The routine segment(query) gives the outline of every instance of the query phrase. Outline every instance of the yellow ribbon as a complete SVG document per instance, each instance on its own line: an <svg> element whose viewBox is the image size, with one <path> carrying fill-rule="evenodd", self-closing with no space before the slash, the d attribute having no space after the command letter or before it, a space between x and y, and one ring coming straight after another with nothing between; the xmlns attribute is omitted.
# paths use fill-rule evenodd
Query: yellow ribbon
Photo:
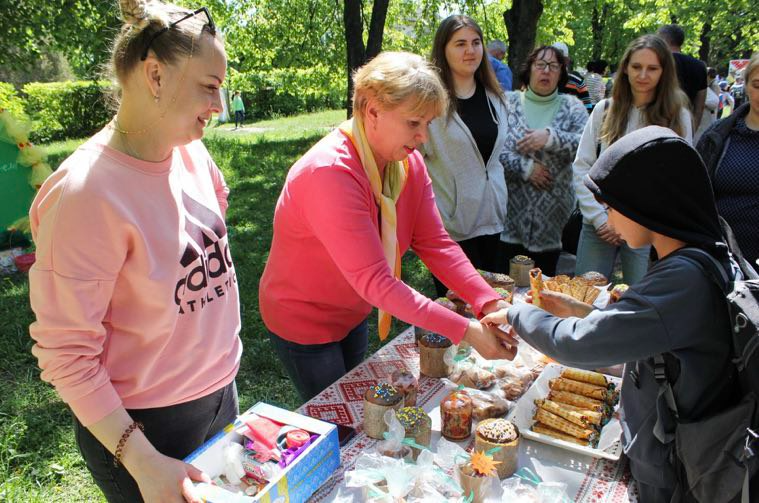
<svg viewBox="0 0 759 503"><path fill-rule="evenodd" d="M397 218L395 205L406 183L409 167L407 158L401 162L389 162L385 168L383 182L371 149L366 136L362 120L358 115L353 118L342 123L339 128L351 141L358 152L361 163L369 180L375 200L380 208L381 220L381 238L384 255L395 277L401 278L401 255L397 237ZM387 337L390 331L392 316L379 309L378 331L380 339L384 341Z"/></svg>

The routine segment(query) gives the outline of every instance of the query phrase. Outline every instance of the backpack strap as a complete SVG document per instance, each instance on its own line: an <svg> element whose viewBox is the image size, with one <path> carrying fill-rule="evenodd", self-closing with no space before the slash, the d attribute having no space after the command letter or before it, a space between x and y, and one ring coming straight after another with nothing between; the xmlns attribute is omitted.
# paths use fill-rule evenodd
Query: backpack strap
<svg viewBox="0 0 759 503"><path fill-rule="evenodd" d="M605 119L607 110L609 105L609 99L604 100L602 119L601 117L601 126L602 126ZM596 158L597 160L600 155L601 149L601 141L597 139L596 148Z"/></svg>
<svg viewBox="0 0 759 503"><path fill-rule="evenodd" d="M656 403L657 411L657 419L653 429L654 436L663 444L668 444L674 440L676 426L679 419L679 412L676 404L672 387L673 381L668 374L666 360L665 356L670 356L672 355L658 354L652 358L654 377L659 386Z"/></svg>

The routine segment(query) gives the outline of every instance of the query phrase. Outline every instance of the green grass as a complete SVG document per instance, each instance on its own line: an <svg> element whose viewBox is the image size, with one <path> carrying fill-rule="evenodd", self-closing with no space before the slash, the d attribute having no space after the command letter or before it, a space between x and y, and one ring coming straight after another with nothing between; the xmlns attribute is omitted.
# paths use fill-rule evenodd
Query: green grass
<svg viewBox="0 0 759 503"><path fill-rule="evenodd" d="M293 409L302 404L270 346L258 309L258 282L266 261L271 241L273 211L288 169L317 140L346 117L342 109L249 124L250 131L231 131L229 124L209 129L205 142L214 159L222 170L231 189L230 206L227 217L233 256L238 276L241 300L243 353L240 371L237 378L241 410L261 400ZM34 319L28 303L28 283L25 274L0 279L0 391L0 502L55 502L104 501L87 471L75 445L70 413L51 387L40 380L36 359L32 355L28 326ZM404 257L403 275L406 282L429 296L434 292L431 277L421 262L410 253ZM51 166L56 166L84 140L71 140L46 146ZM370 353L378 349L375 311L370 317ZM407 326L395 321L391 338Z"/></svg>

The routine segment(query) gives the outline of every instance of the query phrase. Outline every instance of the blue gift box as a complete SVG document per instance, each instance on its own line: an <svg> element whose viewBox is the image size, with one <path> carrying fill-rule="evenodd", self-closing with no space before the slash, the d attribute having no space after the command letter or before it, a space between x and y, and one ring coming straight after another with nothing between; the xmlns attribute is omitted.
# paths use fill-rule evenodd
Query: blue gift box
<svg viewBox="0 0 759 503"><path fill-rule="evenodd" d="M294 462L285 468L277 479L271 481L260 493L253 497L236 495L220 489L215 492L224 496L214 498L211 503L240 502L283 503L304 503L340 466L340 454L337 430L335 425L289 411L264 403L258 403L241 416L251 413L268 418L276 422L306 430L319 436ZM233 442L242 443L243 437L234 430L242 424L238 422L229 425L187 457L184 462L192 464L214 478L223 473L224 466L223 453L226 446Z"/></svg>

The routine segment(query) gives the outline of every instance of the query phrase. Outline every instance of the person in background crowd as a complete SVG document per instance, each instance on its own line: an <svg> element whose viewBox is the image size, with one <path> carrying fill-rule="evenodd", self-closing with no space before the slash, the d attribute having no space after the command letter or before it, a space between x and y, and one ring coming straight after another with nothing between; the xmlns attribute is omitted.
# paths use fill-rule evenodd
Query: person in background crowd
<svg viewBox="0 0 759 503"><path fill-rule="evenodd" d="M513 86L513 77L511 69L503 61L507 51L507 46L503 41L495 39L487 44L488 57L497 79L501 86L504 92L512 91Z"/></svg>
<svg viewBox="0 0 759 503"><path fill-rule="evenodd" d="M235 126L234 130L243 125L244 119L245 109L243 101L241 97L240 91L235 91L232 102L232 110L234 114Z"/></svg>
<svg viewBox="0 0 759 503"><path fill-rule="evenodd" d="M759 53L755 53L743 71L746 78L746 103L740 106L729 116L715 123L703 135L697 146L711 176L718 212L728 222L745 257L755 269L759 269L757 261L759 257Z"/></svg>
<svg viewBox="0 0 759 503"><path fill-rule="evenodd" d="M583 220L577 256L576 275L595 270L611 278L616 256L620 254L625 284L633 284L643 277L648 267L649 247L635 249L627 245L608 217L608 212L593 196L582 181L603 150L631 132L647 125L657 125L670 128L685 139L688 143L692 143L692 124L683 93L679 88L676 71L671 53L665 42L657 35L645 35L634 40L627 48L620 63L614 85L612 98L598 103L585 127L574 164L574 184Z"/></svg>
<svg viewBox="0 0 759 503"><path fill-rule="evenodd" d="M617 67L615 63L609 65L610 72L608 78L605 79L606 90L605 91L605 98L610 98L612 94L612 90L614 81L616 77Z"/></svg>
<svg viewBox="0 0 759 503"><path fill-rule="evenodd" d="M540 291L541 309L529 303L520 303L481 319L483 323L495 325L510 324L516 334L550 358L568 366L591 369L626 363L621 392L622 443L643 503L667 503L684 501L673 497L679 480L678 465L672 458L674 427L655 375L660 371L652 358L664 354L668 376L677 370L673 393L681 423L695 422L737 404L739 399L731 357L730 321L724 295L700 264L680 254L683 247L697 247L731 269L706 170L696 151L670 130L652 125L625 135L606 150L583 179L583 184L608 210L609 221L632 247L655 247L659 259L641 281L631 286L619 301L599 310L558 292Z"/></svg>
<svg viewBox="0 0 759 503"><path fill-rule="evenodd" d="M437 29L432 48L431 61L438 68L449 98L449 104L444 113L430 124L429 138L422 149L433 185L437 206L448 233L461 247L476 268L497 272L507 272L507 261L500 255L500 236L505 226L508 201L504 173L499 158L506 140L507 129L505 97L496 80L487 58L483 57L482 31L474 20L466 16L454 15L444 20ZM444 295L450 285L435 277L436 290L439 296Z"/></svg>
<svg viewBox="0 0 759 503"><path fill-rule="evenodd" d="M694 143L697 143L700 137L709 126L716 121L720 102L719 96L720 92L716 79L716 70L713 68L707 68L707 77L708 83L705 96L705 104L701 122L694 133Z"/></svg>
<svg viewBox="0 0 759 503"><path fill-rule="evenodd" d="M568 77L567 61L559 50L551 46L542 46L532 52L522 68L520 80L527 83L527 90L507 93L507 141L499 157L505 170L509 199L507 226L501 236L505 259L518 255L529 255L548 276L554 276L562 245L562 230L575 206L575 197L572 181L572 163L588 116L580 101L569 95L558 93L558 88Z"/></svg>
<svg viewBox="0 0 759 503"><path fill-rule="evenodd" d="M733 97L735 110L739 107L745 102L746 98L746 88L744 80L744 70L736 72L735 81L730 88L730 93Z"/></svg>
<svg viewBox="0 0 759 503"><path fill-rule="evenodd" d="M375 305L379 310L378 330L381 340L387 337L392 316L444 336L456 343L467 341L487 359L512 358L517 347L503 347L494 331L459 315L419 294L400 279L401 255L411 247L432 272L470 303L475 313L487 314L505 305L496 292L488 286L443 227L425 166L418 149L428 138L428 123L447 110L448 94L435 68L422 57L408 53L386 52L381 53L354 73L353 119L345 122L313 146L290 170L275 209L271 249L259 286L260 312L276 352L304 401L313 397L363 360L367 347L367 317Z"/></svg>
<svg viewBox="0 0 759 503"><path fill-rule="evenodd" d="M694 129L700 124L706 100L707 76L706 65L695 58L681 53L681 48L685 40L685 34L682 28L676 24L668 24L659 28L657 34L665 40L671 50L676 65L679 84L681 88L685 93L690 101Z"/></svg>
<svg viewBox="0 0 759 503"><path fill-rule="evenodd" d="M568 94L576 96L583 104L587 112L590 113L594 107L584 79L580 74L572 70L572 61L569 55L569 50L567 45L562 42L557 42L552 45L561 51L564 57L568 62L569 73L567 82L559 89L559 93L564 94Z"/></svg>
<svg viewBox="0 0 759 503"><path fill-rule="evenodd" d="M586 84L593 106L594 106L605 97L606 87L603 77L606 71L608 65L605 60L590 61L586 66L587 72L585 79Z"/></svg>
<svg viewBox="0 0 759 503"><path fill-rule="evenodd" d="M30 300L37 320L29 327L43 380L51 383L73 412L76 441L89 471L109 502L161 502L198 501L191 480L211 482L208 476L181 460L237 418L238 406L235 380L241 356L239 295L225 220L228 190L222 174L200 140L211 115L222 111L220 91L226 72L226 50L207 9L191 10L162 2L122 0L120 4L124 23L112 49L111 70L120 88L118 110L112 122L82 145L45 181L32 205L29 215L38 257L29 274Z"/></svg>
<svg viewBox="0 0 759 503"><path fill-rule="evenodd" d="M729 116L735 108L735 102L729 90L727 81L723 80L718 83L719 89L719 96L720 100L718 118L720 119Z"/></svg>

